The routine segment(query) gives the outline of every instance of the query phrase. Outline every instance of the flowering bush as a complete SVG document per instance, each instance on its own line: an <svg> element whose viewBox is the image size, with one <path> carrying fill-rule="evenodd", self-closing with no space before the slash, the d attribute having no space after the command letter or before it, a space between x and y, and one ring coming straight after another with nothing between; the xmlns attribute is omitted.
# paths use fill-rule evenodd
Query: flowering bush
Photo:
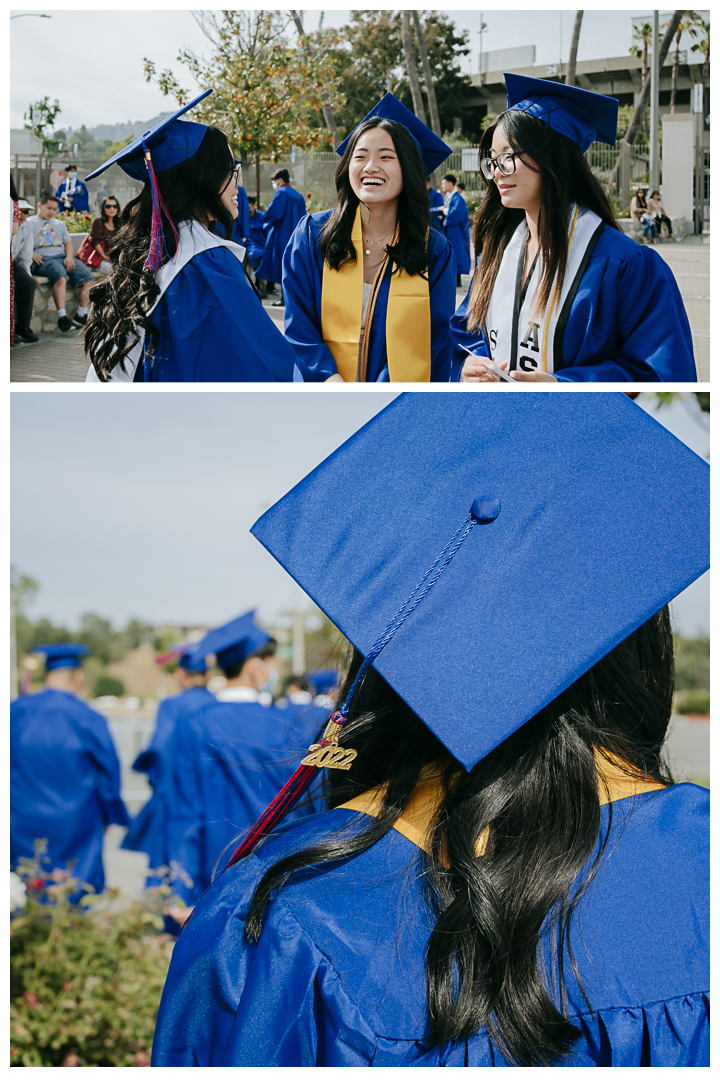
<svg viewBox="0 0 720 1080"><path fill-rule="evenodd" d="M16 886L16 912L11 919L11 1065L29 1067L87 1066L108 1067L149 1066L155 1021L174 939L163 931L165 913L178 902L169 883L173 873L153 871L164 883L147 891L141 900L127 901L112 889L98 896L66 871L44 869L47 861L40 843L33 860L22 860L16 872L26 888L24 906L20 889ZM73 902L83 890L88 890L77 903Z"/></svg>
<svg viewBox="0 0 720 1080"><path fill-rule="evenodd" d="M90 231L93 218L89 212L83 211L71 211L67 213L62 213L58 215L59 219L64 223L70 233L86 233Z"/></svg>

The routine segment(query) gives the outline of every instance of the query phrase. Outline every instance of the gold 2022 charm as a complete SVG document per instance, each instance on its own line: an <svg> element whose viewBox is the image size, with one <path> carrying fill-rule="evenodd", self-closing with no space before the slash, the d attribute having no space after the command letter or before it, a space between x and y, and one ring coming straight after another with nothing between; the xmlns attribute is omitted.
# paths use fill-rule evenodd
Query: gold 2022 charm
<svg viewBox="0 0 720 1080"><path fill-rule="evenodd" d="M302 759L301 764L345 770L349 770L352 762L357 756L357 751L339 746L338 739L341 727L331 718L323 734L323 739L328 741L325 746L321 743L312 744L306 757Z"/></svg>

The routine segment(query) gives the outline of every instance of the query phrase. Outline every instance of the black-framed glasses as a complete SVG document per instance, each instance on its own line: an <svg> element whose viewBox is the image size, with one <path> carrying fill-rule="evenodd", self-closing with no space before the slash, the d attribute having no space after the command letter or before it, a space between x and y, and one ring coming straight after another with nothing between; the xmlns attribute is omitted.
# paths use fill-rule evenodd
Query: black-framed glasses
<svg viewBox="0 0 720 1080"><path fill-rule="evenodd" d="M516 170L516 158L522 159L520 153L508 152L492 157L483 158L480 163L481 172L487 180L493 180L496 167L500 171L502 175L507 176L514 174Z"/></svg>
<svg viewBox="0 0 720 1080"><path fill-rule="evenodd" d="M114 204L106 203L105 205L105 209L113 209L119 210L119 208L118 204Z"/></svg>

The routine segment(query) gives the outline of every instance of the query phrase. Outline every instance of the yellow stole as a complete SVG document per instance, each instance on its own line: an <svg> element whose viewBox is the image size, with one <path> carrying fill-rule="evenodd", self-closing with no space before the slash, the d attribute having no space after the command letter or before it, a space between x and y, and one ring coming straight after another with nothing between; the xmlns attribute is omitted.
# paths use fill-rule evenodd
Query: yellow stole
<svg viewBox="0 0 720 1080"><path fill-rule="evenodd" d="M394 382L429 382L431 365L431 323L428 279L419 275L411 276L402 270L392 274L386 316L386 343L390 380ZM358 256L355 264L346 264L336 272L326 262L323 268L321 315L323 339L330 349L340 374L347 383L356 381L361 334L363 290L362 223L358 206L352 232L352 242ZM371 321L369 315L365 333L369 333ZM373 288L380 288L377 279ZM384 265L377 273L384 273Z"/></svg>

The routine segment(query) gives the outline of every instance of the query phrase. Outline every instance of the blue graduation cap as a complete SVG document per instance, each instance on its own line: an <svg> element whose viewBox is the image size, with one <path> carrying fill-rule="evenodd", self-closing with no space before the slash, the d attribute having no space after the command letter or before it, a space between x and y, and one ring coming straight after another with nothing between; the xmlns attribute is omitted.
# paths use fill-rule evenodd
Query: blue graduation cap
<svg viewBox="0 0 720 1080"><path fill-rule="evenodd" d="M377 117L395 121L406 127L416 143L429 175L452 153L452 149L437 136L391 93L387 93L336 149L337 155L343 155L353 134L368 120Z"/></svg>
<svg viewBox="0 0 720 1080"><path fill-rule="evenodd" d="M255 622L255 611L253 610L210 632L194 647L194 654L204 659L210 653L215 654L219 667L224 668L241 662L250 656L270 640L271 635Z"/></svg>
<svg viewBox="0 0 720 1080"><path fill-rule="evenodd" d="M336 687L339 682L339 672L335 669L320 669L307 675L308 682L314 690L316 695L325 694Z"/></svg>
<svg viewBox="0 0 720 1080"><path fill-rule="evenodd" d="M624 394L408 394L402 395L346 442L258 520L251 531L462 764L469 769L539 711L708 568L708 465ZM238 853L245 853L260 833L258 826Z"/></svg>
<svg viewBox="0 0 720 1080"><path fill-rule="evenodd" d="M544 122L555 131L569 138L580 146L581 151L585 152L594 141L599 140L614 146L616 140L619 100L561 83L506 73L504 75L507 91L507 109L525 112Z"/></svg>
<svg viewBox="0 0 720 1080"><path fill-rule="evenodd" d="M33 651L44 655L46 672L61 668L79 668L81 664L81 657L89 653L89 649L86 645L78 643L59 643L55 644L41 644L33 647Z"/></svg>
<svg viewBox="0 0 720 1080"><path fill-rule="evenodd" d="M206 655L203 651L198 649L198 642L186 648L178 660L178 666L189 673L199 674L207 672Z"/></svg>
<svg viewBox="0 0 720 1080"><path fill-rule="evenodd" d="M197 151L207 129L207 125L178 119L214 91L209 88L172 114L162 120L111 157L105 163L85 177L86 181L98 176L112 165L117 163L134 180L145 181L148 177L145 154L150 151L155 173L159 173L193 156Z"/></svg>

